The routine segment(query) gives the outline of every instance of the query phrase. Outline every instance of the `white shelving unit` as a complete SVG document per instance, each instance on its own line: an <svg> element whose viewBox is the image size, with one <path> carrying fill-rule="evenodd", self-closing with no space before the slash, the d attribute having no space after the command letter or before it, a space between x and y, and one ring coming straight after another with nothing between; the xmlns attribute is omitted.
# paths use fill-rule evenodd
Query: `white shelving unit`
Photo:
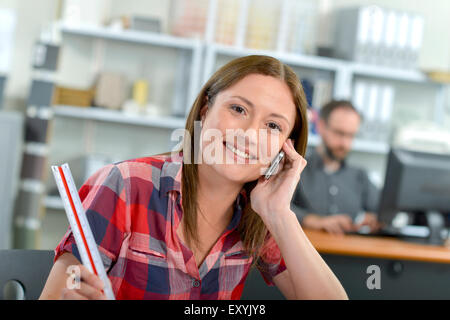
<svg viewBox="0 0 450 320"><path fill-rule="evenodd" d="M128 125L143 126L158 128L173 129L184 128L186 119L180 117L158 116L150 116L146 115L130 114L119 111L88 107L87 108L70 106L59 105L53 107L53 114L58 117L66 117L107 122L124 124Z"/></svg>
<svg viewBox="0 0 450 320"><path fill-rule="evenodd" d="M324 57L303 55L266 50L259 50L235 47L218 44L212 44L207 47L206 52L205 64L203 78L204 83L213 73L218 56L238 57L257 54L260 55L270 55L291 66L329 71L335 73L334 97L349 98L351 94L351 90L353 77L357 75L381 79L417 83L426 83L433 84L424 73L416 70L394 69L381 66L369 65L331 58Z"/></svg>
<svg viewBox="0 0 450 320"><path fill-rule="evenodd" d="M394 69L382 66L370 65L350 62L346 62L345 65L353 75L360 75L377 78L392 80L409 82L418 83L432 83L429 79L426 74L417 70Z"/></svg>
<svg viewBox="0 0 450 320"><path fill-rule="evenodd" d="M103 27L91 26L80 26L62 25L60 29L62 33L71 34L81 36L112 40L161 46L176 48L180 49L195 50L200 43L200 40L180 38L165 34L152 33L130 30L117 30Z"/></svg>
<svg viewBox="0 0 450 320"><path fill-rule="evenodd" d="M47 195L44 200L44 205L47 209L60 210L64 210L64 205L60 197L61 196L53 196Z"/></svg>
<svg viewBox="0 0 450 320"><path fill-rule="evenodd" d="M223 55L233 57L239 57L249 55L269 55L274 57L287 64L298 66L302 66L316 69L320 69L332 71L338 71L340 67L344 64L344 61L330 58L315 56L302 55L291 53L267 50L260 50L247 48L243 48L220 44L214 43L207 46L205 69L203 81L206 81L213 72L215 62L217 55Z"/></svg>
<svg viewBox="0 0 450 320"><path fill-rule="evenodd" d="M71 35L81 37L90 38L96 41L96 52L101 52L104 50L103 45L103 41L116 41L128 43L161 47L180 50L177 65L178 73L176 77L176 94L174 98L172 109L178 113L185 115L188 110L185 106L192 104L199 89L201 78L200 70L202 69L201 61L202 57L203 45L202 41L198 39L187 39L159 33L153 33L130 30L117 30L105 27L87 26L73 26L64 24L59 28L65 40L64 35ZM101 61L96 63L101 66ZM96 57L101 60L103 57Z"/></svg>
<svg viewBox="0 0 450 320"><path fill-rule="evenodd" d="M255 54L266 55L272 56L289 65L324 70L335 72L346 72L357 75L361 75L386 79L391 80L408 81L406 82L432 83L425 74L417 70L396 69L380 66L356 63L349 61L325 57L307 55L303 55L292 53L267 50L261 50L242 48L219 44L210 44L207 49L207 56L204 76L203 81L209 78L213 71L216 55L223 55L233 57L238 57Z"/></svg>

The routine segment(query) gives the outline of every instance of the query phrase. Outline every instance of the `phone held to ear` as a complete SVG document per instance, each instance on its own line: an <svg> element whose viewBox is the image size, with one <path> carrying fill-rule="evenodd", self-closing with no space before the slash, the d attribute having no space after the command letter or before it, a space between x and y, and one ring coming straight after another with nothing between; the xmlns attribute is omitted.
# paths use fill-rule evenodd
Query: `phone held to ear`
<svg viewBox="0 0 450 320"><path fill-rule="evenodd" d="M277 169L279 164L283 158L285 154L284 151L280 151L272 162L265 174L265 178L266 180L270 178Z"/></svg>

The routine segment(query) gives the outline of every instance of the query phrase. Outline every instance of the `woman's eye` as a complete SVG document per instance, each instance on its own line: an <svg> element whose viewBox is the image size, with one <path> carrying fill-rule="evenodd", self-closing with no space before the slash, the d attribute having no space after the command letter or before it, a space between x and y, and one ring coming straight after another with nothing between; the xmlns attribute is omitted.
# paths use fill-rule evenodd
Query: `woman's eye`
<svg viewBox="0 0 450 320"><path fill-rule="evenodd" d="M277 130L281 132L282 131L280 126L275 123L271 122L273 123L269 123L269 128L273 130Z"/></svg>
<svg viewBox="0 0 450 320"><path fill-rule="evenodd" d="M238 105L232 105L231 108L232 109L237 112L242 114L243 113L245 112L245 109L242 107Z"/></svg>

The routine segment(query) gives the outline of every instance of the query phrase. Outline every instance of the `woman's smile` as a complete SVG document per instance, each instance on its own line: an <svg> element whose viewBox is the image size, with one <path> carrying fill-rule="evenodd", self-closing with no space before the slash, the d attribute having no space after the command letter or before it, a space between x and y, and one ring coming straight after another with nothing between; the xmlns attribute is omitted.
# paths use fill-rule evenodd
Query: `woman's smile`
<svg viewBox="0 0 450 320"><path fill-rule="evenodd" d="M247 147L244 152L243 148L239 148L230 142L224 141L223 143L224 147L227 151L233 158L234 160L238 160L238 159L242 160L239 162L243 162L247 164L250 163L250 160L257 160L257 158L254 154L249 152Z"/></svg>

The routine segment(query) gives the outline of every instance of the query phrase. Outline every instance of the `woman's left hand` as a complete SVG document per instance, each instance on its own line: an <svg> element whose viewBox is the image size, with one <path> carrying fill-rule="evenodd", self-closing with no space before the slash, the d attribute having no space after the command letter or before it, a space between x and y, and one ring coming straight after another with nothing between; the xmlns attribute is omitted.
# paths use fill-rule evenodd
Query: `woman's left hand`
<svg viewBox="0 0 450 320"><path fill-rule="evenodd" d="M279 166L278 172L267 180L262 175L259 179L257 184L252 191L250 195L252 209L258 213L266 225L276 221L279 214L289 211L292 198L295 190L300 180L300 176L305 167L307 162L295 149L290 138L283 145L282 150L286 153Z"/></svg>

